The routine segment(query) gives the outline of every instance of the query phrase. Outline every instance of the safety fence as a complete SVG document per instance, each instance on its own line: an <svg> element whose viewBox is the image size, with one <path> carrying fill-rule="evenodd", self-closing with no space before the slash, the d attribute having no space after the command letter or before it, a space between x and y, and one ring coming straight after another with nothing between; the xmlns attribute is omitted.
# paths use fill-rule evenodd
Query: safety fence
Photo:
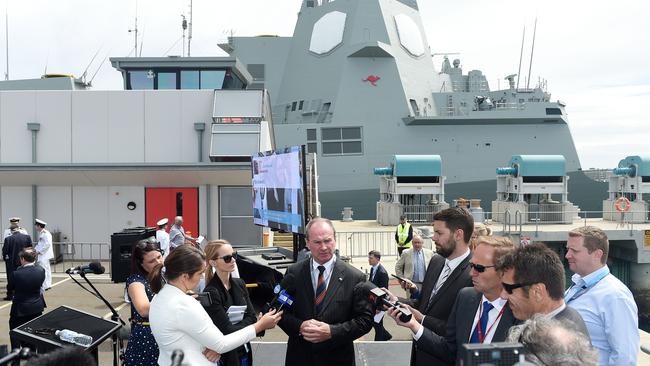
<svg viewBox="0 0 650 366"><path fill-rule="evenodd" d="M340 255L352 258L364 257L368 256L369 251L374 250L380 251L382 256L397 256L398 252L394 237L395 231L365 231L363 232L337 232L336 235L337 248ZM431 248L433 244L430 239L424 239L424 248Z"/></svg>
<svg viewBox="0 0 650 366"><path fill-rule="evenodd" d="M55 242L53 245L54 258L50 260L52 273L64 273L67 269L82 265L86 265L90 262L97 261L101 263L106 269L106 273L111 273L110 247L109 243L101 242ZM0 266L0 273L6 272L6 266Z"/></svg>

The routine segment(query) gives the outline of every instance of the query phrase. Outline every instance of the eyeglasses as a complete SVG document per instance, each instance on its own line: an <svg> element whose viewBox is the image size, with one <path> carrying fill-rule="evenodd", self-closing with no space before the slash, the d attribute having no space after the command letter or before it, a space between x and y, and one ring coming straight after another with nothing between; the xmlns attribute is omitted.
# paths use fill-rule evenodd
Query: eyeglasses
<svg viewBox="0 0 650 366"><path fill-rule="evenodd" d="M508 294L512 294L515 289L527 286L530 286L534 284L535 283L528 283L510 284L502 282L502 285L505 290Z"/></svg>
<svg viewBox="0 0 650 366"><path fill-rule="evenodd" d="M471 262L468 264L475 270L479 273L481 273L485 272L486 269L495 267L495 265L485 266L480 264L476 264Z"/></svg>
<svg viewBox="0 0 650 366"><path fill-rule="evenodd" d="M237 252L233 252L232 254L223 256L221 257L216 257L215 260L222 259L226 263L230 263L234 258L236 261L238 254L237 256Z"/></svg>

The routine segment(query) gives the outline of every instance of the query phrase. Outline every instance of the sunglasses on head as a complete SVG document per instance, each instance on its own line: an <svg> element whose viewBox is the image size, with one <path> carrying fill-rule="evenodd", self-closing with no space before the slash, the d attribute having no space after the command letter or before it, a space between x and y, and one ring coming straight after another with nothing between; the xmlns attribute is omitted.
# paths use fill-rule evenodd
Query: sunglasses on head
<svg viewBox="0 0 650 366"><path fill-rule="evenodd" d="M479 264L477 264L470 262L470 266L479 273L483 273L488 268L492 268L496 266L494 265L486 266Z"/></svg>
<svg viewBox="0 0 650 366"><path fill-rule="evenodd" d="M530 286L534 284L535 283L524 283L510 284L502 282L502 285L505 290L508 294L512 294L515 289L527 286Z"/></svg>
<svg viewBox="0 0 650 366"><path fill-rule="evenodd" d="M233 252L232 254L219 257L215 258L215 260L222 259L226 263L230 263L234 258L236 261L237 257L237 252Z"/></svg>

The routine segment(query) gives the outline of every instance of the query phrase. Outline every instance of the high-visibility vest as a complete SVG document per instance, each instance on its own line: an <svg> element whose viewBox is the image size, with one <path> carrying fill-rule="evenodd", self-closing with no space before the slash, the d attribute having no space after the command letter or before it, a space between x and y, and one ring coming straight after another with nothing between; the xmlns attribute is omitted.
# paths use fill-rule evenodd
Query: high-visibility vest
<svg viewBox="0 0 650 366"><path fill-rule="evenodd" d="M408 247L408 248L412 247L411 240L407 241L409 242L404 242L407 240L411 225L411 224L407 222L403 225L399 224L397 228L398 240L398 246L403 247Z"/></svg>

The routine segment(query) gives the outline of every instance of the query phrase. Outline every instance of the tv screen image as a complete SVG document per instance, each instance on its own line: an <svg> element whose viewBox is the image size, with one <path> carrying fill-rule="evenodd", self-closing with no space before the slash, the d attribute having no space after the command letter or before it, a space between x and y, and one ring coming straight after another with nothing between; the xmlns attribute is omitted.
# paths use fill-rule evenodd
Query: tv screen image
<svg viewBox="0 0 650 366"><path fill-rule="evenodd" d="M253 155L252 160L253 214L255 225L265 226L283 231L303 234L305 225L304 182L303 171L304 163L304 154L300 145L279 150L263 152Z"/></svg>

